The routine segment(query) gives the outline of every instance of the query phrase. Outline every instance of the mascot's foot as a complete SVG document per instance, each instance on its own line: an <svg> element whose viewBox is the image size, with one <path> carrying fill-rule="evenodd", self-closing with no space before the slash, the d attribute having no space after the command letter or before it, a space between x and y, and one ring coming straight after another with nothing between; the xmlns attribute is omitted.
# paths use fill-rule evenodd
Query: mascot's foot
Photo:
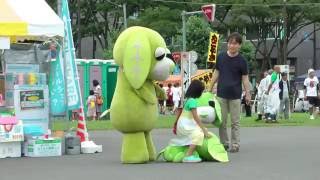
<svg viewBox="0 0 320 180"><path fill-rule="evenodd" d="M156 160L156 152L151 136L150 132L145 132L144 135L145 133L146 142L149 155L149 160L152 161Z"/></svg>
<svg viewBox="0 0 320 180"><path fill-rule="evenodd" d="M144 163L149 161L149 154L146 139L145 134L144 132L141 132L137 133L130 133L124 134L122 148L121 159L122 163Z"/></svg>

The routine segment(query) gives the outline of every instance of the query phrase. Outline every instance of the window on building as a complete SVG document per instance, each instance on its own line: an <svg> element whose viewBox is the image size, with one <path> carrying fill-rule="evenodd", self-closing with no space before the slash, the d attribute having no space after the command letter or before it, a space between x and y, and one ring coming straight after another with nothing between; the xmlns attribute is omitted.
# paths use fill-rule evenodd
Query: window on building
<svg viewBox="0 0 320 180"><path fill-rule="evenodd" d="M259 35L259 30L255 27L246 27L246 38L247 40L251 40L258 39Z"/></svg>
<svg viewBox="0 0 320 180"><path fill-rule="evenodd" d="M246 27L245 32L246 30L246 39L251 40L257 40L260 36L261 38L261 34L266 33L267 33L266 35L267 39L273 39L277 36L278 32L278 28L276 23L270 23L268 26L262 27L261 26L257 28L258 27L250 26Z"/></svg>
<svg viewBox="0 0 320 180"><path fill-rule="evenodd" d="M234 32L237 32L241 34L242 35L246 35L245 34L246 29L245 28L241 28L235 27L233 28L231 28L224 31L223 32L219 32L219 33L221 36L220 35L220 40L224 41L225 42L230 34ZM245 41L245 38L246 40L245 36L243 37Z"/></svg>
<svg viewBox="0 0 320 180"><path fill-rule="evenodd" d="M277 24L273 23L271 23L267 28L267 33L268 31L267 36L267 38L273 38L273 39L277 36L278 30Z"/></svg>
<svg viewBox="0 0 320 180"><path fill-rule="evenodd" d="M271 66L273 67L269 67L270 69L274 67L276 64L277 66L277 59L275 58L271 58Z"/></svg>

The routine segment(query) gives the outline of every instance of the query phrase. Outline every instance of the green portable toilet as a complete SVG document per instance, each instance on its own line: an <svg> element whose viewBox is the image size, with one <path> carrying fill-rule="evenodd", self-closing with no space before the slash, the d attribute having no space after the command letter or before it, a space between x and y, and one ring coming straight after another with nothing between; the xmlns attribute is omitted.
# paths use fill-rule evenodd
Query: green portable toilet
<svg viewBox="0 0 320 180"><path fill-rule="evenodd" d="M103 87L106 87L106 103L104 104L106 107L106 109L109 109L111 105L111 103L115 89L117 80L118 65L117 65L113 63L108 63L110 64L106 64L106 73L104 77L106 77L105 80L106 85Z"/></svg>
<svg viewBox="0 0 320 180"><path fill-rule="evenodd" d="M89 95L89 89L88 85L89 83L88 62L85 61L87 60L78 59L76 60L77 68L78 72L79 80L80 89L84 105L85 110L86 112L86 99Z"/></svg>
<svg viewBox="0 0 320 180"><path fill-rule="evenodd" d="M86 100L89 95L89 90L93 90L93 86L92 81L95 79L99 81L102 89L102 95L104 102L102 106L102 112L110 108L110 106L115 88L117 79L117 75L118 67L114 62L113 60L105 60L93 59L87 60L81 59L77 59L77 65L78 69L80 86L82 95L83 95L83 99L85 112L87 111L86 102Z"/></svg>

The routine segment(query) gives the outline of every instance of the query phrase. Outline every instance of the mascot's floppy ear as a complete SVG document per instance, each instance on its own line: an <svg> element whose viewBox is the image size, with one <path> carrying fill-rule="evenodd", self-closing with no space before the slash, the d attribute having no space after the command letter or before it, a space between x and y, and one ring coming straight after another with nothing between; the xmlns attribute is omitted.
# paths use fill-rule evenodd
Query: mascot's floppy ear
<svg viewBox="0 0 320 180"><path fill-rule="evenodd" d="M121 53L123 54L123 67L124 73L130 84L134 89L139 89L144 83L149 73L151 64L152 56L155 52L151 52L151 49L150 44L148 38L145 34L147 32L143 32L139 31L141 32L135 32L135 36L131 36L127 39L126 46Z"/></svg>

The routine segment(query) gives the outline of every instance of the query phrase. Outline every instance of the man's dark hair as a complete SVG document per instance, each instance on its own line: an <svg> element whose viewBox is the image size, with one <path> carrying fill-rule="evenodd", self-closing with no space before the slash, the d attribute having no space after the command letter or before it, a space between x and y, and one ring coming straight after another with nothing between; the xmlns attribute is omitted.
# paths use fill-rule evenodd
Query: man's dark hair
<svg viewBox="0 0 320 180"><path fill-rule="evenodd" d="M99 81L95 79L93 81L93 85L94 87L98 85L99 85Z"/></svg>
<svg viewBox="0 0 320 180"><path fill-rule="evenodd" d="M232 40L234 40L241 45L242 43L242 38L241 34L237 32L234 32L232 33L228 36L227 41L228 42Z"/></svg>
<svg viewBox="0 0 320 180"><path fill-rule="evenodd" d="M92 90L90 90L89 95L94 95L94 91Z"/></svg>
<svg viewBox="0 0 320 180"><path fill-rule="evenodd" d="M287 76L287 73L284 72L282 73L281 74L282 77Z"/></svg>
<svg viewBox="0 0 320 180"><path fill-rule="evenodd" d="M197 80L193 80L189 86L186 92L185 97L187 98L191 97L192 98L199 98L204 90L205 86L204 85L201 81Z"/></svg>

